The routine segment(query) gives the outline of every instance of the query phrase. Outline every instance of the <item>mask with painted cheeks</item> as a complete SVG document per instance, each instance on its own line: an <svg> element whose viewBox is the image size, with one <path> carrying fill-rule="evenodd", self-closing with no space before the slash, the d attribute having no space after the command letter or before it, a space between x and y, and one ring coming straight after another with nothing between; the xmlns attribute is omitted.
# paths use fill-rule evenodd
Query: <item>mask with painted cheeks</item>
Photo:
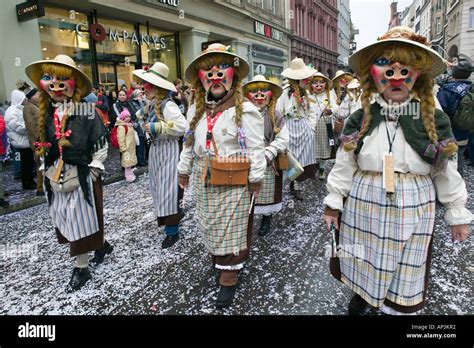
<svg viewBox="0 0 474 348"><path fill-rule="evenodd" d="M75 87L75 82L74 77L70 76L57 76L46 73L41 76L40 81L40 88L46 92L55 102L62 102L72 97L74 93Z"/></svg>
<svg viewBox="0 0 474 348"><path fill-rule="evenodd" d="M379 93L383 96L386 101L391 100L395 102L402 102L407 98L421 72L420 70L413 69L411 66L403 64L399 62L392 62L383 57L380 57L375 60L370 69L370 73L373 80Z"/></svg>
<svg viewBox="0 0 474 348"><path fill-rule="evenodd" d="M319 94L324 92L326 88L326 82L324 79L316 78L311 83L311 89L313 93Z"/></svg>
<svg viewBox="0 0 474 348"><path fill-rule="evenodd" d="M273 96L273 92L269 89L250 89L247 94L247 98L255 105L259 108L261 109L265 107L270 103L271 99Z"/></svg>
<svg viewBox="0 0 474 348"><path fill-rule="evenodd" d="M207 94L211 93L215 97L219 97L230 91L232 87L235 73L234 69L231 65L226 63L222 63L222 64L210 66L208 69L200 69L198 72L198 76Z"/></svg>

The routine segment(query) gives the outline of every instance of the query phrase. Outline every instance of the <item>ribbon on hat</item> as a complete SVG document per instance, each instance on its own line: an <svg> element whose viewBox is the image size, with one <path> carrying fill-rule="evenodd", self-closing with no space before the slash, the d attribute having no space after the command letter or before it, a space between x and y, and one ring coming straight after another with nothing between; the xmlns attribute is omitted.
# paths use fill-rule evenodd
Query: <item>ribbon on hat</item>
<svg viewBox="0 0 474 348"><path fill-rule="evenodd" d="M157 72L150 69L149 69L144 72L149 73L151 73L157 76L166 80L167 80L167 78L161 74Z"/></svg>

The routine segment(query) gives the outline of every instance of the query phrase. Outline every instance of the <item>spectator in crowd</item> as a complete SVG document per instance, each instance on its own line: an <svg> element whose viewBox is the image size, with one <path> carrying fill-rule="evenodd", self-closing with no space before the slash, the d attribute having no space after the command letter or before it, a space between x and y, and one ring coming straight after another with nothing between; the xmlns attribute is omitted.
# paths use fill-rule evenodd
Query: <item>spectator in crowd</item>
<svg viewBox="0 0 474 348"><path fill-rule="evenodd" d="M129 102L125 91L121 90L118 95L118 99L113 105L114 118L112 123L112 127L115 126L116 118L121 114L124 109L128 110L131 116L131 120L133 127L139 136L140 142L137 146L136 152L139 166L145 166L146 164L144 151L145 136L143 130L140 126L140 124L136 114L140 109L141 105L136 102Z"/></svg>
<svg viewBox="0 0 474 348"><path fill-rule="evenodd" d="M38 122L39 104L39 100L40 92L35 88L29 87L26 91L26 99L23 111L23 116L28 136L29 144L32 151L35 151L34 143L38 140L37 124ZM35 160L37 177L36 196L44 196L43 181L43 175L39 168L41 165L40 159L36 156Z"/></svg>
<svg viewBox="0 0 474 348"><path fill-rule="evenodd" d="M127 95L127 99L130 99L132 92L138 89L142 91L143 92L142 86L141 84L134 81L132 81L131 84L130 88L126 91Z"/></svg>
<svg viewBox="0 0 474 348"><path fill-rule="evenodd" d="M120 114L116 121L117 131L117 138L121 155L121 164L125 171L125 178L128 183L133 182L136 178L133 172L133 167L137 165L136 146L136 140L138 140L138 137L134 129L132 124L131 115L128 109L124 108Z"/></svg>
<svg viewBox="0 0 474 348"><path fill-rule="evenodd" d="M144 131L143 132L145 120L138 118L138 112L132 115L132 123L134 124L134 128L137 133L139 138L139 142L137 144L137 150L138 166L146 166L148 163L148 158L146 155L147 151L146 146L146 137ZM132 94L129 103L134 110L141 110L145 105L145 97L140 89L136 89Z"/></svg>
<svg viewBox="0 0 474 348"><path fill-rule="evenodd" d="M446 82L441 84L437 96L443 110L449 117L452 121L457 112L461 112L461 108L466 106L461 104L461 100L465 98L471 98L470 106L467 106L473 112L474 110L474 91L472 81L468 80L473 70L472 61L466 56L461 54L459 55L457 65L452 66L451 73L451 79L448 78ZM471 134L469 130L462 130L456 127L455 123L451 122L453 130L453 133L458 145L458 153L457 157L458 161L458 170L462 177L464 175L464 153L468 144L469 138Z"/></svg>
<svg viewBox="0 0 474 348"><path fill-rule="evenodd" d="M32 190L36 189L36 184L33 180L34 156L28 140L28 135L23 116L23 110L26 97L25 93L15 89L11 94L11 101L12 105L8 108L5 114L5 119L7 134L10 140L12 146L16 148L20 152L21 168L21 174L22 186L24 190Z"/></svg>
<svg viewBox="0 0 474 348"><path fill-rule="evenodd" d="M3 177L3 159L6 153L7 145L8 147L6 129L3 113L0 113L0 207L2 208L6 208L10 205L9 204L4 198Z"/></svg>

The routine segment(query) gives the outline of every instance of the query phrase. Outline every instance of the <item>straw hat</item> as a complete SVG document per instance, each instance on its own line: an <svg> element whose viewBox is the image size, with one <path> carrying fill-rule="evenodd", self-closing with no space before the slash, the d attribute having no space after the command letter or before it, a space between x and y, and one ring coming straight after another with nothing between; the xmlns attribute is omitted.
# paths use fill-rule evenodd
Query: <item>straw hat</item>
<svg viewBox="0 0 474 348"><path fill-rule="evenodd" d="M271 88L273 93L274 93L276 98L278 98L282 93L282 87L281 87L277 84L271 81L266 79L263 75L256 75L252 80L244 84L243 87L244 90L251 89L253 84L260 83L265 83L269 84Z"/></svg>
<svg viewBox="0 0 474 348"><path fill-rule="evenodd" d="M39 65L47 64L51 64L63 66L68 67L76 71L86 87L85 90L81 91L81 97L87 96L92 90L92 82L84 72L78 69L73 59L67 55L59 54L54 59L50 60L42 60L34 62L30 64L25 68L25 72L31 81L34 68Z"/></svg>
<svg viewBox="0 0 474 348"><path fill-rule="evenodd" d="M382 36L378 38L376 42L365 47L356 52L351 56L349 58L349 65L356 74L360 74L359 67L359 63L362 58L363 60L364 55L376 46L381 44L390 43L404 43L414 47L421 48L427 52L431 58L432 62L430 76L434 77L443 73L447 68L445 61L438 53L429 47L429 43L425 37L416 34L411 28L403 26L399 26L391 29Z"/></svg>
<svg viewBox="0 0 474 348"><path fill-rule="evenodd" d="M318 77L323 78L326 82L328 88L332 88L332 83L331 79L330 79L326 76L321 73L321 72L317 72L311 77L315 78L313 77Z"/></svg>
<svg viewBox="0 0 474 348"><path fill-rule="evenodd" d="M153 66L147 69L138 69L131 72L140 79L153 85L161 88L175 92L177 91L173 83L172 83L167 80L169 75L169 70L168 66L161 62L155 62Z"/></svg>
<svg viewBox="0 0 474 348"><path fill-rule="evenodd" d="M190 63L186 69L185 74L185 79L189 81L193 81L193 77L197 71L197 64L203 59L209 56L218 55L224 55L239 59L239 66L240 76L242 79L246 77L250 70L249 65L245 59L233 53L229 52L230 46L226 46L222 44L218 43L212 44Z"/></svg>
<svg viewBox="0 0 474 348"><path fill-rule="evenodd" d="M354 76L353 74L348 72L344 72L343 70L338 70L332 80L333 83L338 79L345 75L347 75L353 78L354 78Z"/></svg>
<svg viewBox="0 0 474 348"><path fill-rule="evenodd" d="M289 68L285 69L282 73L283 76L289 79L296 80L303 80L310 77L317 72L316 71L315 69L308 66L307 66L301 58L294 58L290 63L290 64Z"/></svg>
<svg viewBox="0 0 474 348"><path fill-rule="evenodd" d="M351 89L355 89L360 87L360 82L356 78L352 80L351 81L348 85L347 88Z"/></svg>

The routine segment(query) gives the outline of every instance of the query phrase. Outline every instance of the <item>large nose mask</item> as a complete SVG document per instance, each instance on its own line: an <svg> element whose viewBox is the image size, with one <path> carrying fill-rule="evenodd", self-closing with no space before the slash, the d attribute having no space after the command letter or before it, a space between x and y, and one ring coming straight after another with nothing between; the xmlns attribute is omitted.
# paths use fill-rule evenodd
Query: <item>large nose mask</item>
<svg viewBox="0 0 474 348"><path fill-rule="evenodd" d="M399 88L404 87L411 91L421 71L414 69L408 65L404 65L399 62L391 62L385 58L378 58L371 67L370 72L379 93L383 93L388 87L394 87Z"/></svg>
<svg viewBox="0 0 474 348"><path fill-rule="evenodd" d="M247 96L250 101L259 107L264 107L268 105L273 95L272 91L268 89L261 89L259 90L252 90L248 92Z"/></svg>
<svg viewBox="0 0 474 348"><path fill-rule="evenodd" d="M44 74L40 80L40 87L50 95L53 99L57 100L61 100L66 98L70 98L74 94L75 86L75 81L73 77L56 76L47 74Z"/></svg>
<svg viewBox="0 0 474 348"><path fill-rule="evenodd" d="M224 63L222 64L212 66L207 69L199 69L198 74L199 78L206 92L214 85L222 85L228 92L231 88L233 83L234 73L234 68L227 64Z"/></svg>

